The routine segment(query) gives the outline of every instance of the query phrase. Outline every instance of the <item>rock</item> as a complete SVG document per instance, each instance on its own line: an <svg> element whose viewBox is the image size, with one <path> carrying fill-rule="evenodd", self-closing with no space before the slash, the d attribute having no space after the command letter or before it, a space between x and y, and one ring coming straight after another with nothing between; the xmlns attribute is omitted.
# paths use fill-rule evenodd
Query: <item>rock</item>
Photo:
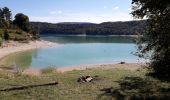
<svg viewBox="0 0 170 100"><path fill-rule="evenodd" d="M85 77L86 82L91 82L93 79L94 78L90 76L86 76L86 79Z"/></svg>
<svg viewBox="0 0 170 100"><path fill-rule="evenodd" d="M85 82L84 77L79 77L81 78L78 78L77 82Z"/></svg>
<svg viewBox="0 0 170 100"><path fill-rule="evenodd" d="M118 64L125 64L125 62L121 62Z"/></svg>
<svg viewBox="0 0 170 100"><path fill-rule="evenodd" d="M87 82L91 82L94 78L91 76L82 76L76 80L78 81L76 82L84 82L82 83Z"/></svg>

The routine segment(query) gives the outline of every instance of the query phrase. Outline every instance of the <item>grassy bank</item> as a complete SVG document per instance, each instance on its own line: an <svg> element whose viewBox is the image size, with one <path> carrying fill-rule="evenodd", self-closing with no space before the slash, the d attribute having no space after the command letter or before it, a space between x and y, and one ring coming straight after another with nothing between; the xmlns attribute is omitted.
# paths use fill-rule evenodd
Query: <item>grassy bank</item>
<svg viewBox="0 0 170 100"><path fill-rule="evenodd" d="M141 79L146 79L146 78L150 80L152 84L151 83L149 87L145 86L142 86L142 88L146 87L151 89L153 83L155 83L161 88L163 87L165 90L170 88L170 84L165 82L161 82L159 81L145 76L146 70L130 71L131 70L119 69L101 69L98 68L94 69L90 69L78 71L79 70L70 71L62 73L57 73L51 69L43 70L43 74L39 76L33 76L23 75L19 73L13 73L1 72L0 75L0 90L16 86L35 84L39 84L44 83L56 81L60 83L58 85L50 86L44 86L25 89L21 90L5 91L1 91L0 94L0 99L3 100L55 100L86 100L105 99L107 100L114 97L113 95L114 91L120 89L121 92L121 86L120 81L126 77L137 78L141 78L138 80L141 84ZM84 75L89 75L93 76L97 75L98 79L94 81L87 83L77 83L77 78ZM152 94L156 93L160 94L157 86L153 85L154 89L153 93ZM122 91L122 95L126 96L131 94L131 92ZM101 91L101 89L108 88L109 88L112 87L112 90L109 92L105 91ZM132 90L134 91L132 92L137 91L136 94L140 91L139 87ZM150 93L149 90L144 92L149 93ZM142 85L146 85L144 84L142 83Z"/></svg>
<svg viewBox="0 0 170 100"><path fill-rule="evenodd" d="M0 27L0 37L4 38L5 36L5 33L7 35L6 38L9 40L20 41L24 41L33 40L33 37L31 33L28 33L18 29L1 29ZM6 30L6 33L5 32Z"/></svg>

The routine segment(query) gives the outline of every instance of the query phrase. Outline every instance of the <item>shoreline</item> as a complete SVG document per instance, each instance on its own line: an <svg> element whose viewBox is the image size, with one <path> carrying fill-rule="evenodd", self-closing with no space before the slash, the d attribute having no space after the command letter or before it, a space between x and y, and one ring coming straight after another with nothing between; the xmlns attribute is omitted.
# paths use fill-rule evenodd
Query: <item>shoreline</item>
<svg viewBox="0 0 170 100"><path fill-rule="evenodd" d="M139 36L137 35L81 35L83 34L77 35L64 35L58 34L54 34L54 36L69 36L67 37L71 36L84 37L128 37L137 38ZM44 36L46 35L41 35Z"/></svg>
<svg viewBox="0 0 170 100"><path fill-rule="evenodd" d="M146 67L146 64L144 63L128 63L122 64L116 63L118 64L102 64L88 65L72 66L64 67L56 68L54 67L55 72L56 70L56 74L57 72L62 73L70 71L79 70L79 71L82 70L95 69L99 69L103 70L108 69L120 69L134 71L140 70L142 68ZM40 69L31 68L27 69L22 72L23 74L32 75L38 76L42 74L42 70L44 69Z"/></svg>
<svg viewBox="0 0 170 100"><path fill-rule="evenodd" d="M89 64L85 65L73 66L63 67L57 68L56 67L57 71L62 72L64 72L76 70L80 70L93 69L97 68L104 69L117 68L130 70L134 71L132 70L136 70L140 68L142 67L140 66L145 66L145 64L143 63L128 63L122 64L118 63L114 63L112 64L91 64L87 65Z"/></svg>
<svg viewBox="0 0 170 100"><path fill-rule="evenodd" d="M59 44L55 43L43 40L37 40L35 41L30 41L27 43L22 43L15 41L9 41L4 44L3 43L3 47L0 47L0 60L9 55L13 53L21 52L24 51L36 49L40 48L44 48L56 46Z"/></svg>
<svg viewBox="0 0 170 100"><path fill-rule="evenodd" d="M43 40L38 40L40 41L30 41L27 43L21 43L14 41L7 41L9 42L5 43L5 47L1 48L0 49L0 60L9 55L13 53L14 53L30 50L41 48L45 48L52 47L59 45L59 44ZM89 64L75 66L71 66L56 68L55 67L53 68L57 71L55 72L59 72L63 73L68 71L79 70L93 69L97 68L104 69L109 69L116 68L121 69L130 70L134 71L139 69L142 68L144 68L142 67L146 65L143 63L128 63L128 62L124 64L112 63L114 64L91 64L87 65ZM30 68L28 69L27 69L22 72L23 74L34 75L41 75L42 73L42 69L38 69ZM2 69L0 69L0 70L4 70ZM11 70L10 70L10 71L14 72Z"/></svg>

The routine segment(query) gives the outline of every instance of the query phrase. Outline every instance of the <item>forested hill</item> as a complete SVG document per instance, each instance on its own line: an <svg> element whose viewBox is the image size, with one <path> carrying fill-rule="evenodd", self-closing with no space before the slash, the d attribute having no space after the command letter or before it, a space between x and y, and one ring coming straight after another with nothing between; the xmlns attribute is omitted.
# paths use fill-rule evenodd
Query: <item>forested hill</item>
<svg viewBox="0 0 170 100"><path fill-rule="evenodd" d="M90 23L86 23L68 22L54 24L50 23L38 22L31 22L31 25L39 30L40 35L52 34L63 35L135 35L139 32L143 31L143 30L146 25L146 21L144 20L140 20L142 21L136 21L118 22L106 22L99 24Z"/></svg>

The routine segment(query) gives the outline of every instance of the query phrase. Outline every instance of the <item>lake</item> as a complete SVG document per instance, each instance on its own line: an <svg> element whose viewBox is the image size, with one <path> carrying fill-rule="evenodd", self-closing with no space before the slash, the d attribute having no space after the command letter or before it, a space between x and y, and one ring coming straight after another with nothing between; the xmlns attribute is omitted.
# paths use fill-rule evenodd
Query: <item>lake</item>
<svg viewBox="0 0 170 100"><path fill-rule="evenodd" d="M122 61L133 63L138 62L139 58L131 53L136 51L135 45L133 42L133 38L127 37L118 37L112 36L114 37L90 36L56 36L52 35L54 36L41 36L42 39L58 43L58 44L60 44L55 47L38 49L12 54L8 56L1 60L0 64L6 66L16 66L23 69L30 68L35 68L40 69L50 67L63 67L74 66L92 64L105 64L118 63Z"/></svg>

